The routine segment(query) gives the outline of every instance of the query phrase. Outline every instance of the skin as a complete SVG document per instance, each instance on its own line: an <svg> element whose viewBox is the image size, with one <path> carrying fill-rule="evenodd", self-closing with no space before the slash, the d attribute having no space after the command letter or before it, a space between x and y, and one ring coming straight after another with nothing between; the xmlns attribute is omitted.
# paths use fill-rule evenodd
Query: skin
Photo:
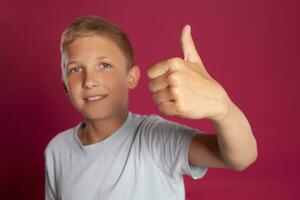
<svg viewBox="0 0 300 200"><path fill-rule="evenodd" d="M189 147L188 158L190 164L196 166L202 166L220 168L227 168L242 171L257 159L257 146L248 121L240 109L235 105L221 85L208 74L196 50L191 34L190 26L185 26L182 32L181 41L184 58L176 57L162 61L152 66L147 72L150 79L149 87L153 94L153 99L163 114L195 120L211 119L217 132L213 134L200 134L194 137ZM95 143L107 137L119 128L124 122L127 116L128 91L134 88L138 83L140 72L138 66L133 66L130 71L126 72L126 60L119 48L111 41L99 36L79 38L69 45L67 51L69 62L76 61L66 67L68 71L65 82L70 100L76 109L83 114L87 126L79 132L79 137L83 145ZM108 97L99 104L89 105L83 100L85 95L108 94ZM105 56L108 58L97 60L97 56ZM105 63L112 63L112 68L107 67Z"/></svg>
<svg viewBox="0 0 300 200"><path fill-rule="evenodd" d="M134 88L138 83L140 72L138 66L134 66L128 71L126 59L124 55L116 44L110 40L100 36L87 36L74 41L67 47L67 60L65 84L69 98L74 107L84 116L86 127L81 129L77 134L83 145L92 144L104 139L116 131L124 122L128 115L127 105L128 103L128 91ZM84 98L88 96L104 95L108 95L104 99L96 103L88 103Z"/></svg>
<svg viewBox="0 0 300 200"><path fill-rule="evenodd" d="M181 43L184 59L176 57L161 61L151 67L147 73L150 79L149 87L153 94L153 99L158 106L160 111L167 115L180 117L193 120L208 119L212 121L216 130L215 134L200 134L194 137L189 147L188 159L190 164L196 166L202 166L218 168L228 168L240 171L243 170L256 160L257 156L257 148L256 141L252 133L251 128L247 119L240 109L235 105L221 85L210 76L203 64L194 44L191 32L191 27L187 24L183 29L181 35Z"/></svg>

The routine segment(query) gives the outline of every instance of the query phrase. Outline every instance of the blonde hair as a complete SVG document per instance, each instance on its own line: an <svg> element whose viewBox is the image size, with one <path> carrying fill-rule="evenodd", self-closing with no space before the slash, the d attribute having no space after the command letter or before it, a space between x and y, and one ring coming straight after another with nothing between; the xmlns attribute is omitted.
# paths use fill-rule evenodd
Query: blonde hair
<svg viewBox="0 0 300 200"><path fill-rule="evenodd" d="M61 54L61 60L62 78L64 81L65 75L66 62L67 58L66 56L67 46L75 40L87 36L91 36L96 35L104 37L114 42L120 49L123 53L127 61L127 69L130 69L135 63L134 58L134 54L132 46L128 37L121 29L121 28L116 25L112 22L102 17L98 16L83 16L75 19L72 23L67 26L62 35L61 40L60 48Z"/></svg>

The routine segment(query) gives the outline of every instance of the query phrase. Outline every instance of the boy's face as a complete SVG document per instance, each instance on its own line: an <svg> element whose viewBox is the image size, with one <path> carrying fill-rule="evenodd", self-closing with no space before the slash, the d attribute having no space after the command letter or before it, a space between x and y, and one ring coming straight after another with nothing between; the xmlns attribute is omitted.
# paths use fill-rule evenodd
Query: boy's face
<svg viewBox="0 0 300 200"><path fill-rule="evenodd" d="M90 36L77 39L68 45L67 52L66 77L65 82L69 97L72 103L77 110L83 114L85 118L92 120L100 120L111 116L115 116L127 110L128 98L128 89L134 88L137 84L139 77L139 69L137 66L133 66L129 72L127 69L127 62L125 57L117 45L112 41L100 36Z"/></svg>

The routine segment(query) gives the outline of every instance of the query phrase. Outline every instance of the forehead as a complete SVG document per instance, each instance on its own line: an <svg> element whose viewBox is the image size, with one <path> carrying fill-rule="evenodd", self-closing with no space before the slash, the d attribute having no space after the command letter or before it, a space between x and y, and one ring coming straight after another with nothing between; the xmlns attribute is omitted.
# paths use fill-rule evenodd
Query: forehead
<svg viewBox="0 0 300 200"><path fill-rule="evenodd" d="M93 59L93 58L106 57L119 64L124 64L126 63L126 59L123 53L119 47L118 45L117 45L111 40L101 36L97 36L93 35L94 36L86 36L79 38L75 40L67 46L66 50L67 50L66 54L67 54L68 61L73 60L84 62Z"/></svg>

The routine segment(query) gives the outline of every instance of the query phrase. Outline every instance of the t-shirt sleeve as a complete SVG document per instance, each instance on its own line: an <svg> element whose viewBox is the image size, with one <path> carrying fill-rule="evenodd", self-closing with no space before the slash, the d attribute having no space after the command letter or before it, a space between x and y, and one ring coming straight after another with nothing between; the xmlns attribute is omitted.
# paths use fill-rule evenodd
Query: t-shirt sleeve
<svg viewBox="0 0 300 200"><path fill-rule="evenodd" d="M189 164L188 157L189 146L194 136L198 135L199 134L203 134L204 132L200 130L192 128L186 126L182 126L178 129L181 129L181 134L185 134L185 138L183 138L182 145L182 151L181 151L178 153L181 158L182 165L181 166L181 170L182 174L188 175L192 177L194 179L199 179L203 177L206 173L208 169L208 167L202 166L194 166Z"/></svg>
<svg viewBox="0 0 300 200"><path fill-rule="evenodd" d="M153 156L156 163L162 171L172 178L176 179L180 176L184 175L188 175L194 179L201 179L206 173L209 167L201 166L193 166L189 164L188 157L188 152L190 143L193 137L199 134L203 134L204 132L200 130L193 128L174 122L165 119L157 115L151 116L151 121L148 125L150 135L149 142L150 152Z"/></svg>
<svg viewBox="0 0 300 200"><path fill-rule="evenodd" d="M45 168L45 200L57 200L56 195L55 178L54 165L54 161L53 156L50 151L47 151L47 148L44 152Z"/></svg>

